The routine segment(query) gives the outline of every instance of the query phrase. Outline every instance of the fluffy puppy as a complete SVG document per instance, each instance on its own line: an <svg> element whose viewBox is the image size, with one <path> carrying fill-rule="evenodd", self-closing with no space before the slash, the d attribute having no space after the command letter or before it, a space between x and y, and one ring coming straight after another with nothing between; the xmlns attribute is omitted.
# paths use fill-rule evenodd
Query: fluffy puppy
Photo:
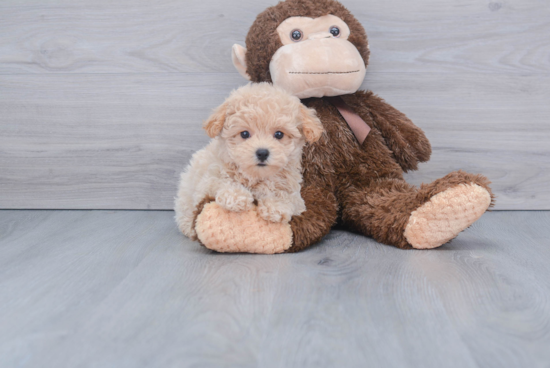
<svg viewBox="0 0 550 368"><path fill-rule="evenodd" d="M181 174L177 196L175 200L175 218L179 228L186 236L195 239L194 218L196 208L203 199L208 197L213 198L222 207L230 211L239 212L256 208L259 216L267 221L276 222L289 221L291 216L301 214L306 208L300 193L302 179L301 166L302 148L306 142L315 142L320 138L324 130L313 109L306 108L298 98L268 83L246 85L232 92L225 102L205 121L203 127L212 139L208 146L194 154L187 169Z"/></svg>

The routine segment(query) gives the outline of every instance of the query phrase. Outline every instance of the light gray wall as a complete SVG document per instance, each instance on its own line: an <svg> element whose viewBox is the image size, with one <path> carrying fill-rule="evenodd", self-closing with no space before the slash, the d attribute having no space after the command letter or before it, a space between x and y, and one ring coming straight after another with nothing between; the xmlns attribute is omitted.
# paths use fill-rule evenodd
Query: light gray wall
<svg viewBox="0 0 550 368"><path fill-rule="evenodd" d="M102 0L5 0L0 3L0 208L52 208L171 209L178 176L193 152L205 145L208 139L200 127L212 108L220 104L232 89L245 83L230 64L230 49L233 43L244 43L245 36L256 15L277 0L204 0L200 1ZM433 159L407 178L414 183L428 182L456 169L487 174L497 195L497 209L550 209L550 6L546 0L513 0L498 2L471 0L443 1L437 0L342 0L359 19L369 35L372 57L363 88L371 89L412 118L426 132L434 148Z"/></svg>

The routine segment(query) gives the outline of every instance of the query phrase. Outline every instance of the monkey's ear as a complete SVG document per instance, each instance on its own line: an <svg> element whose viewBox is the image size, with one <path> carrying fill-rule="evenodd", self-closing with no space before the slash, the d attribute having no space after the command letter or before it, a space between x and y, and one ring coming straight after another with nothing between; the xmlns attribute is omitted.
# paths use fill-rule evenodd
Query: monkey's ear
<svg viewBox="0 0 550 368"><path fill-rule="evenodd" d="M232 48L232 60L233 64L237 70L242 76L248 80L250 80L250 77L246 71L247 67L246 62L246 48L238 44L234 44Z"/></svg>
<svg viewBox="0 0 550 368"><path fill-rule="evenodd" d="M220 134L223 128L227 113L227 103L225 103L220 106L216 108L209 118L203 123L203 127L207 133L210 138L214 138Z"/></svg>
<svg viewBox="0 0 550 368"><path fill-rule="evenodd" d="M301 112L300 112L302 123L302 130L307 142L312 143L318 141L321 137L324 132L323 126L321 122L316 115L316 111L301 104L300 108Z"/></svg>

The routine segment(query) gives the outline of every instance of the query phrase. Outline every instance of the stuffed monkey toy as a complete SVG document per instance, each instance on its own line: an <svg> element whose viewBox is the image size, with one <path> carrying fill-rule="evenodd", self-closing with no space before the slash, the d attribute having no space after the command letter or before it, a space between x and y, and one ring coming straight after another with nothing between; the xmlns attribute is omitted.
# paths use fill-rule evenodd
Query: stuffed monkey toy
<svg viewBox="0 0 550 368"><path fill-rule="evenodd" d="M315 110L326 131L319 141L305 146L303 153L303 182L301 192L307 210L287 223L268 223L251 213L227 212L206 197L196 210L195 227L199 239L207 248L222 252L266 250L262 253L297 252L321 240L335 224L373 238L382 243L405 249L429 249L438 247L450 241L479 218L493 203L493 195L484 176L457 171L418 188L408 184L403 178L403 173L417 168L419 162L425 162L430 158L431 146L424 133L403 114L370 91L358 91L363 81L370 54L365 29L346 8L335 0L285 0L258 15L246 38L246 48L234 44L232 55L234 65L242 76L253 82L269 82L285 89L301 99L303 104Z"/></svg>

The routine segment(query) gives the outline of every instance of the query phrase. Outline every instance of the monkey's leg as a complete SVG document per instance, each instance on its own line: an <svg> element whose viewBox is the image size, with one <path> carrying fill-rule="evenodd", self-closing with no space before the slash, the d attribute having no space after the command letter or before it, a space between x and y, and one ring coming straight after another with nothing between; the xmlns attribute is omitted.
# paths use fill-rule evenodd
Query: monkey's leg
<svg viewBox="0 0 550 368"><path fill-rule="evenodd" d="M304 187L301 193L306 205L306 211L299 216L294 216L289 223L274 223L263 220L255 210L239 213L227 211L219 206L214 202L204 203L197 209L197 215L195 221L195 228L198 238L205 247L220 252L240 252L269 254L299 251L318 241L329 232L336 220L337 214L337 205L335 196L326 190L312 187Z"/></svg>
<svg viewBox="0 0 550 368"><path fill-rule="evenodd" d="M208 202L197 216L195 223L195 230L199 241L207 248L218 252L231 253L254 253L269 254L282 253L292 245L292 232L289 223L276 223L263 220L254 209L244 212L231 212L221 207L215 202Z"/></svg>
<svg viewBox="0 0 550 368"><path fill-rule="evenodd" d="M292 229L293 239L293 244L286 252L298 252L319 241L330 232L330 229L335 225L338 214L338 204L336 198L333 193L325 189L314 187L304 187L301 191L301 195L304 200L307 210L298 216L293 216L290 223Z"/></svg>
<svg viewBox="0 0 550 368"><path fill-rule="evenodd" d="M423 184L419 189L399 179L379 179L362 188L344 193L342 218L345 224L355 230L372 237L379 242L404 248L429 249L444 245L477 220L491 205L493 197L486 178L480 175L474 175L459 171L450 174L429 184Z"/></svg>

